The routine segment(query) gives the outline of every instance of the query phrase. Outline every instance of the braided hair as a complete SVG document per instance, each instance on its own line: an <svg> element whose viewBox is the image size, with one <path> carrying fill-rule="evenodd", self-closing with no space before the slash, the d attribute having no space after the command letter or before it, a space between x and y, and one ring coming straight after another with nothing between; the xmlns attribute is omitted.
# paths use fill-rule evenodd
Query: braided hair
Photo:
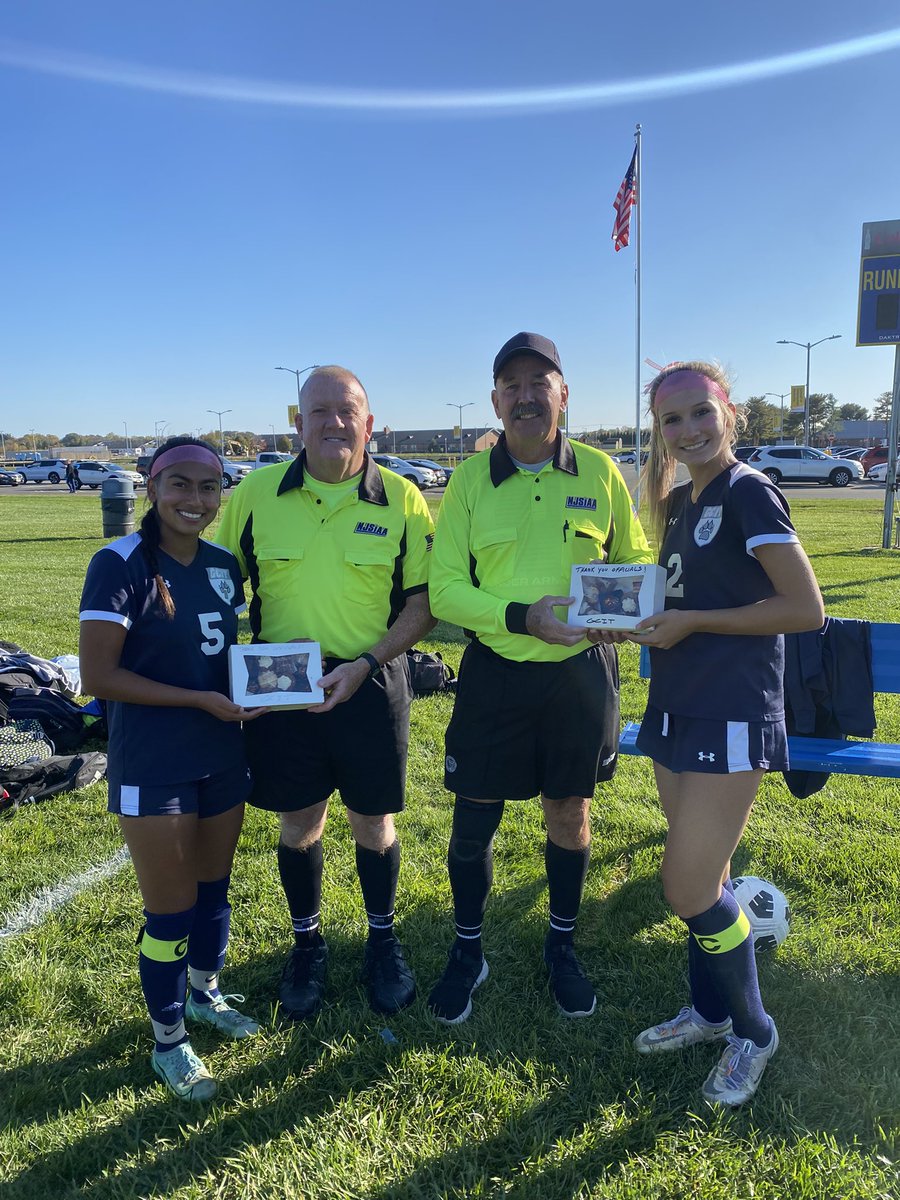
<svg viewBox="0 0 900 1200"><path fill-rule="evenodd" d="M159 567L158 558L161 531L156 505L154 504L147 509L140 523L139 531L143 550L150 570L155 580L159 602L165 616L169 619L174 618L175 609L174 602ZM176 436L168 439L157 448L152 457L148 469L148 479L152 472L153 464L164 453L174 448L185 446L197 446L207 450L216 455L214 448L204 440L186 436Z"/></svg>

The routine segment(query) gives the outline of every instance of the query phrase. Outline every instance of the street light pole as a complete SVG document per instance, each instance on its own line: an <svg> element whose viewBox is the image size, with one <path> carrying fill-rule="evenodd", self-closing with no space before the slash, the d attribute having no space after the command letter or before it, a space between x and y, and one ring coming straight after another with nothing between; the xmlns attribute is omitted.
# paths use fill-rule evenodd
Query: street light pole
<svg viewBox="0 0 900 1200"><path fill-rule="evenodd" d="M313 364L301 369L294 369L281 366L273 368L275 369L289 372L294 374L296 379L297 395L298 407L300 403L300 376L308 371L317 369L319 364Z"/></svg>
<svg viewBox="0 0 900 1200"><path fill-rule="evenodd" d="M31 439L32 439L33 455L36 460L38 456L36 448L35 433L34 429L30 429Z"/></svg>
<svg viewBox="0 0 900 1200"><path fill-rule="evenodd" d="M784 433L784 399L789 393L780 394L776 393L764 393L764 397L769 396L780 398L781 410L781 417L779 433L782 437Z"/></svg>
<svg viewBox="0 0 900 1200"><path fill-rule="evenodd" d="M841 338L841 334L833 334L814 342L802 343L784 339L779 339L776 344L792 344L806 349L807 353L806 387L805 392L804 433L804 445L810 445L810 407L809 403L810 393L810 353L812 348L826 341Z"/></svg>
<svg viewBox="0 0 900 1200"><path fill-rule="evenodd" d="M463 404L454 404L447 401L447 406L456 408L459 413L459 426L460 456L460 464L463 460L463 440L462 417L462 412L465 407L473 406L474 402L470 402Z"/></svg>
<svg viewBox="0 0 900 1200"><path fill-rule="evenodd" d="M223 415L232 411L230 408L226 410L205 410L208 412L218 416L219 420L220 446L220 453L224 458L224 440L222 424L222 417Z"/></svg>
<svg viewBox="0 0 900 1200"><path fill-rule="evenodd" d="M270 424L270 428L272 432L273 442L273 452L277 452L277 445L275 429L274 425Z"/></svg>

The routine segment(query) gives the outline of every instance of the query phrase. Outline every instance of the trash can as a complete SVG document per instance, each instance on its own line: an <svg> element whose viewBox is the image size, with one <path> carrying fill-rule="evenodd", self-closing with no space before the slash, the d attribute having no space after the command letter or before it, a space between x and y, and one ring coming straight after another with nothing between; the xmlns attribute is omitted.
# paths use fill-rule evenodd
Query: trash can
<svg viewBox="0 0 900 1200"><path fill-rule="evenodd" d="M110 478L103 481L101 485L101 506L104 537L121 537L134 532L134 521L135 495L134 486L130 479Z"/></svg>

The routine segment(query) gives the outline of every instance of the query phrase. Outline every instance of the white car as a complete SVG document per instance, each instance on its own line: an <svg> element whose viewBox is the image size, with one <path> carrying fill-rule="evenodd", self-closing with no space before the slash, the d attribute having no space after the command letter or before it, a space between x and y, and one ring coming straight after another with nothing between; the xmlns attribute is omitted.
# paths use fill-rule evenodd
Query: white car
<svg viewBox="0 0 900 1200"><path fill-rule="evenodd" d="M863 479L863 470L859 463L851 459L836 459L815 448L806 446L782 445L760 447L748 460L748 465L762 472L777 486L783 481L828 483L836 487L846 487L851 481Z"/></svg>
<svg viewBox="0 0 900 1200"><path fill-rule="evenodd" d="M48 482L56 485L65 478L67 460L61 459L43 459L17 465L9 469L19 476L21 482Z"/></svg>
<svg viewBox="0 0 900 1200"><path fill-rule="evenodd" d="M425 468L416 466L409 462L391 455L381 454L376 454L371 456L377 464L402 476L409 481L417 485L421 490L437 486L437 480L434 472Z"/></svg>
<svg viewBox="0 0 900 1200"><path fill-rule="evenodd" d="M449 477L447 469L432 460L415 458L406 460L413 465L431 471L435 476L438 486L445 485Z"/></svg>
<svg viewBox="0 0 900 1200"><path fill-rule="evenodd" d="M248 462L238 462L220 455L220 460L223 469L222 484L223 489L227 489L235 485L252 473L254 467Z"/></svg>
<svg viewBox="0 0 900 1200"><path fill-rule="evenodd" d="M74 462L80 486L87 486L94 490L100 487L103 482L109 479L129 480L136 488L144 483L144 478L138 471L117 466L109 462L103 462L91 460L79 460Z"/></svg>
<svg viewBox="0 0 900 1200"><path fill-rule="evenodd" d="M886 482L888 466L887 462L874 465L870 470L868 474L868 479L872 481L882 483Z"/></svg>

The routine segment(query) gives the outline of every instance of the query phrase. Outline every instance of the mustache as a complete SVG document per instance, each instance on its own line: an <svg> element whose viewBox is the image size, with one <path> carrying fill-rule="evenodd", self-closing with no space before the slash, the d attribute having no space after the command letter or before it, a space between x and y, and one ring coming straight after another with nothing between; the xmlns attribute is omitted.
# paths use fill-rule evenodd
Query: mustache
<svg viewBox="0 0 900 1200"><path fill-rule="evenodd" d="M513 420L524 416L529 417L542 414L542 408L537 402L520 402L514 408L512 414Z"/></svg>

